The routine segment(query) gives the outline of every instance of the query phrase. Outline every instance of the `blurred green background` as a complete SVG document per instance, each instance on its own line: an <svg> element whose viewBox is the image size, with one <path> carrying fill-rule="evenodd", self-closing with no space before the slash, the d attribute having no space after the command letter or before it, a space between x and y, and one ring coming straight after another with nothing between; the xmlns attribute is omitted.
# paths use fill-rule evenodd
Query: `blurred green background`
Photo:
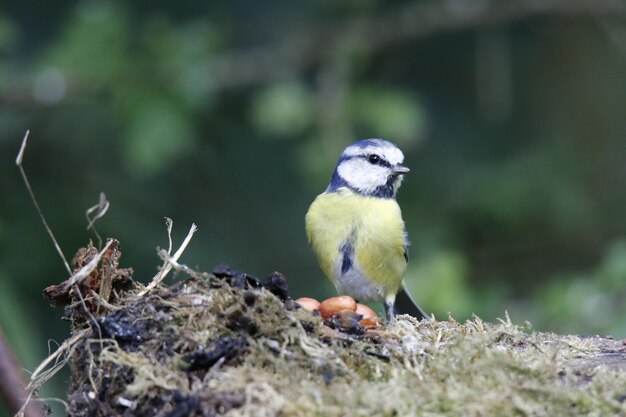
<svg viewBox="0 0 626 417"><path fill-rule="evenodd" d="M491 322L508 312L514 322L531 321L535 329L558 332L605 333L626 338L626 4L622 1L381 1L277 1L273 2L59 1L24 0L0 6L0 324L25 366L31 371L47 353L47 339L62 341L70 331L60 309L47 306L40 293L45 286L65 280L66 273L35 212L13 162L26 129L32 130L24 165L45 214L68 258L94 236L86 230L85 210L97 202L99 192L105 191L112 207L97 227L103 236L119 238L123 250L122 267L133 266L136 280L147 282L161 263L154 249L168 246L163 216L174 218L174 243L182 241L192 221L200 228L180 261L207 271L220 262L262 277L277 269L288 277L292 296L326 297L334 290L322 276L304 237L303 217L312 199L325 188L342 147L359 138L384 137L399 144L411 169L398 195L412 243L410 266L405 280L422 306L443 320L449 312L460 321L474 313ZM64 375L48 387L44 395L63 395Z"/></svg>

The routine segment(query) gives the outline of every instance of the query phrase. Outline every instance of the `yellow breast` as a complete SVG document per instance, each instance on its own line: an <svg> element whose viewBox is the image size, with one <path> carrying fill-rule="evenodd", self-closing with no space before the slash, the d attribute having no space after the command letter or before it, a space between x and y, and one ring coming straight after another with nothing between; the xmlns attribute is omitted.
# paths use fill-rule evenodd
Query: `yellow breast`
<svg viewBox="0 0 626 417"><path fill-rule="evenodd" d="M336 192L320 194L312 204L306 216L306 229L307 235L324 273L340 289L350 287L342 284L343 275L341 269L343 255L342 248L349 239L352 243L354 254L354 267L380 293L380 297L366 297L379 300L396 295L406 268L404 253L406 238L400 209L395 200L363 196L343 188Z"/></svg>

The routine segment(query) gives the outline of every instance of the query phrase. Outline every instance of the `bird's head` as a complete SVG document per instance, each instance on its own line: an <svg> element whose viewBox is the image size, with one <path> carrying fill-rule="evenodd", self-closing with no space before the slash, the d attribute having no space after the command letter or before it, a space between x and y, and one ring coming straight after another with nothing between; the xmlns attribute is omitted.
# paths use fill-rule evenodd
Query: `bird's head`
<svg viewBox="0 0 626 417"><path fill-rule="evenodd" d="M404 156L400 149L391 142L381 139L367 139L358 141L350 145L344 150L339 159L327 191L333 192L342 187L347 187L356 192L363 195L384 198L393 198L403 179L403 175L410 170L403 164Z"/></svg>

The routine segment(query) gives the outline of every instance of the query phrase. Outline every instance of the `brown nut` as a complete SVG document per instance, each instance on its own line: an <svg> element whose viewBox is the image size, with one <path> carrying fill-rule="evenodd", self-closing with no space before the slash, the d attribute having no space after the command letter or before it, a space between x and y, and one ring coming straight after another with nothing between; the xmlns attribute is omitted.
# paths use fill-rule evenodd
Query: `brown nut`
<svg viewBox="0 0 626 417"><path fill-rule="evenodd" d="M359 325L363 328L367 330L369 330L377 328L380 324L380 320L377 316L373 318L366 318L359 321Z"/></svg>
<svg viewBox="0 0 626 417"><path fill-rule="evenodd" d="M361 315L363 319L367 319L376 318L378 317L375 311L368 306L363 304L357 304L356 307L356 313Z"/></svg>
<svg viewBox="0 0 626 417"><path fill-rule="evenodd" d="M356 311L356 303L354 299L349 296L335 296L337 297L332 297L325 300L319 305L319 309L321 316L325 319L331 318L338 312L343 310Z"/></svg>
<svg viewBox="0 0 626 417"><path fill-rule="evenodd" d="M320 302L315 299L307 297L302 297L295 300L303 309L307 310L312 312L318 310L320 305Z"/></svg>
<svg viewBox="0 0 626 417"><path fill-rule="evenodd" d="M345 333L347 333L359 335L363 334L365 329L359 324L359 320L361 319L361 315L353 311L347 310L343 310L338 312L330 319L325 321L325 324L330 325L330 327Z"/></svg>

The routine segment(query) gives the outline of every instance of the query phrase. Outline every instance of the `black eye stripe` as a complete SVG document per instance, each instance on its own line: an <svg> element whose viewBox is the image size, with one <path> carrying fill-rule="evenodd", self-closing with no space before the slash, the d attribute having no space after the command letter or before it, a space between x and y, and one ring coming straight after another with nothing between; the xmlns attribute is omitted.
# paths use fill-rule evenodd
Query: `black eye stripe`
<svg viewBox="0 0 626 417"><path fill-rule="evenodd" d="M386 167L391 167L391 164L383 158L376 154L368 154L370 155L365 155L359 156L362 158L369 162L369 163Z"/></svg>

